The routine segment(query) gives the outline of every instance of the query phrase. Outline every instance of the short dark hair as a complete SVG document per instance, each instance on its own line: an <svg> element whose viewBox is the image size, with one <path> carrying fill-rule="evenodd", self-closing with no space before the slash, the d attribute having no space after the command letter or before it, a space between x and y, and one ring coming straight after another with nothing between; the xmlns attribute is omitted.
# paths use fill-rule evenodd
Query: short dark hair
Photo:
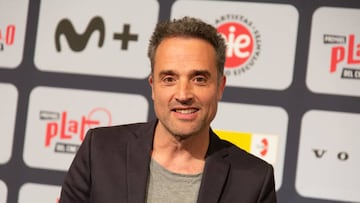
<svg viewBox="0 0 360 203"><path fill-rule="evenodd" d="M197 38L202 39L208 42L213 46L216 53L216 63L217 69L219 76L223 76L224 69L226 49L226 44L224 38L217 32L216 28L211 25L206 23L199 19L191 17L184 17L180 19L174 19L171 21L165 21L157 24L153 33L151 37L150 42L148 48L148 56L150 60L151 66L151 73L153 73L154 66L155 60L155 54L157 49L159 45L164 39L174 37L184 37Z"/></svg>

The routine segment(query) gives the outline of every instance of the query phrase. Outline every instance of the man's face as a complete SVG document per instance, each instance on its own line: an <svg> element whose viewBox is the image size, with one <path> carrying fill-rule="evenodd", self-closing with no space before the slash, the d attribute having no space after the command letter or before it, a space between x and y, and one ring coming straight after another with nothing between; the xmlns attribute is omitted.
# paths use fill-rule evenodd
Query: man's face
<svg viewBox="0 0 360 203"><path fill-rule="evenodd" d="M215 51L211 44L201 39L175 37L163 40L158 47L155 56L155 61L153 73L148 79L152 89L152 98L154 102L154 107L156 115L159 120L157 129L165 133L169 133L174 136L184 139L193 135L207 133L211 122L215 116L217 109L217 102L221 99L225 85L225 76L219 78L216 66Z"/></svg>

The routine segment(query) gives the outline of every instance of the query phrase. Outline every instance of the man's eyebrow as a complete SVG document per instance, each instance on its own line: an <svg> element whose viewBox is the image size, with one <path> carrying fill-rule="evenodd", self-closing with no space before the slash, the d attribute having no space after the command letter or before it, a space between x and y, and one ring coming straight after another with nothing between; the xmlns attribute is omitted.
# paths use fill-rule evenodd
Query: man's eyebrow
<svg viewBox="0 0 360 203"><path fill-rule="evenodd" d="M208 77L212 74L207 70L193 70L189 75L193 77L194 76L202 75ZM159 76L170 75L176 75L177 73L175 71L171 70L164 70L159 72Z"/></svg>
<svg viewBox="0 0 360 203"><path fill-rule="evenodd" d="M160 71L159 74L160 76L165 75L175 75L176 73L172 70L162 70L164 71Z"/></svg>
<svg viewBox="0 0 360 203"><path fill-rule="evenodd" d="M195 70L190 74L194 76L201 75L203 75L208 77L212 74L208 71L206 70Z"/></svg>

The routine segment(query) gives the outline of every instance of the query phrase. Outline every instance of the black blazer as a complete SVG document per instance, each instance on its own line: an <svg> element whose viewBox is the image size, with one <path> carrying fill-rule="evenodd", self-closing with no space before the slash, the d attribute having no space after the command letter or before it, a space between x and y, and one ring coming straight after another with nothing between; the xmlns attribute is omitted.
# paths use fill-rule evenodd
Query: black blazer
<svg viewBox="0 0 360 203"><path fill-rule="evenodd" d="M154 131L157 121L155 120L148 123L142 123L100 128L89 130L71 165L63 183L61 192L60 203L76 203L80 202L107 203L115 202L144 203L146 198L146 193ZM276 203L273 169L271 165L228 142L221 140L211 130L210 137L210 142L206 158L206 162L197 202L204 203L224 202L229 203Z"/></svg>

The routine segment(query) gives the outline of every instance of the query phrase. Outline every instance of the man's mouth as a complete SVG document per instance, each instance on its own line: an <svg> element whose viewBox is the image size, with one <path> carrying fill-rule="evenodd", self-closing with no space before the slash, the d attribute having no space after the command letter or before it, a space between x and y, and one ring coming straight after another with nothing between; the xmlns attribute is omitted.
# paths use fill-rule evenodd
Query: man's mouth
<svg viewBox="0 0 360 203"><path fill-rule="evenodd" d="M189 114L194 113L198 111L199 110L195 108L192 108L188 109L173 109L173 111L178 113L185 114Z"/></svg>

